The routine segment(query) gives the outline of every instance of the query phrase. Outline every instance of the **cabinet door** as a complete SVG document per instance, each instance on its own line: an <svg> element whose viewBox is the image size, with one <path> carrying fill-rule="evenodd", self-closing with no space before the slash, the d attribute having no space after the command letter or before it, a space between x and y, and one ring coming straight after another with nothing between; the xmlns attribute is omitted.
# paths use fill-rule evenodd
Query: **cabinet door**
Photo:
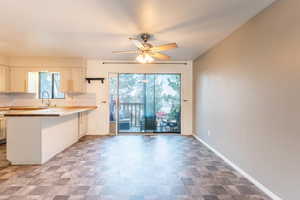
<svg viewBox="0 0 300 200"><path fill-rule="evenodd" d="M73 68L72 71L73 88L73 92L79 93L83 93L86 92L86 85L85 80L86 72L86 68L82 68L84 67L80 68Z"/></svg>
<svg viewBox="0 0 300 200"><path fill-rule="evenodd" d="M87 112L82 112L80 113L79 114L79 137L81 137L87 134L88 128Z"/></svg>
<svg viewBox="0 0 300 200"><path fill-rule="evenodd" d="M10 90L10 71L9 67L5 67L4 72L4 78L5 76L4 83L4 91L6 91L6 92Z"/></svg>
<svg viewBox="0 0 300 200"><path fill-rule="evenodd" d="M61 92L66 92L64 93L72 92L73 88L72 74L72 70L71 69L68 69L61 71L61 86L60 88Z"/></svg>
<svg viewBox="0 0 300 200"><path fill-rule="evenodd" d="M9 91L9 79L10 81L9 74L10 76L9 71L8 67L4 66L0 66L0 92L5 92Z"/></svg>
<svg viewBox="0 0 300 200"><path fill-rule="evenodd" d="M5 92L5 79L6 81L5 72L5 67L1 67L0 65L0 92Z"/></svg>
<svg viewBox="0 0 300 200"><path fill-rule="evenodd" d="M62 92L71 93L82 93L86 91L85 80L85 68L70 68L72 69L65 70L61 72L61 90Z"/></svg>
<svg viewBox="0 0 300 200"><path fill-rule="evenodd" d="M25 70L17 69L12 69L10 79L11 77L10 84L10 91L13 92L27 92L27 72Z"/></svg>
<svg viewBox="0 0 300 200"><path fill-rule="evenodd" d="M81 76L82 78L81 73L81 68L73 68L72 71L72 80L73 88L72 92L74 92L78 93L82 92L82 89Z"/></svg>

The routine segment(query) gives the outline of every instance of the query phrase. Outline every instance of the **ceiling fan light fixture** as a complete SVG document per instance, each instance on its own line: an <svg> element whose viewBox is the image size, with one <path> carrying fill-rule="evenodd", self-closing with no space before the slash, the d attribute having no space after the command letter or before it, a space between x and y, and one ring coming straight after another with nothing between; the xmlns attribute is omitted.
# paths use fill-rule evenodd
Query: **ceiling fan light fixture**
<svg viewBox="0 0 300 200"><path fill-rule="evenodd" d="M140 63L145 63L143 64L147 63L150 63L154 61L154 60L150 55L146 54L141 54L136 57L136 61Z"/></svg>
<svg viewBox="0 0 300 200"><path fill-rule="evenodd" d="M170 50L178 47L179 46L175 43L170 43L157 46L153 46L152 44L148 43L148 39L152 36L146 33L144 33L140 35L140 39L138 38L134 38L130 37L129 39L134 45L134 46L138 48L136 50L118 51L113 51L113 53L124 54L137 54L136 61L140 63L152 63L154 60L154 58L160 60L169 60L172 58L171 57L165 54L161 53L163 51Z"/></svg>

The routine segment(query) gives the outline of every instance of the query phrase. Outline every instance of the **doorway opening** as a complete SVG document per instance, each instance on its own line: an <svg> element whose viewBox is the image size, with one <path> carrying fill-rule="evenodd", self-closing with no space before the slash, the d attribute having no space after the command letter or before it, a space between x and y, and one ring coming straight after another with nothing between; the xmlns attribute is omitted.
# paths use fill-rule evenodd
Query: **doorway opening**
<svg viewBox="0 0 300 200"><path fill-rule="evenodd" d="M119 134L126 133L181 133L181 74L171 74L167 73L163 74L120 73L113 73L109 75L110 101L110 117L110 132Z"/></svg>

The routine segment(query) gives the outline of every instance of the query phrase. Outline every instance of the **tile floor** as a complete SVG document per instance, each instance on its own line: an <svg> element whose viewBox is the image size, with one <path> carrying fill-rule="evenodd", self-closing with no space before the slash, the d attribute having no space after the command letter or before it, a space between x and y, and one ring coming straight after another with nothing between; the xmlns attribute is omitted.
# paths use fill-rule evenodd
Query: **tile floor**
<svg viewBox="0 0 300 200"><path fill-rule="evenodd" d="M268 200L270 199L260 192L257 188L226 164L219 158L194 138L175 135L160 135L158 136L147 136L85 137L79 142L55 157L43 166L11 166L0 170L0 199L18 199L23 200L32 199L77 200L81 199L94 200Z"/></svg>

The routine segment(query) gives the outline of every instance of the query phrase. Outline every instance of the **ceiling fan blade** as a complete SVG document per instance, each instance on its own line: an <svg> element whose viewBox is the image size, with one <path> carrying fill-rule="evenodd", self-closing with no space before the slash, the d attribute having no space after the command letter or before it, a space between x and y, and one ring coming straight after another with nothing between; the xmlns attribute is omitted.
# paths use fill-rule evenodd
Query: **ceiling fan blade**
<svg viewBox="0 0 300 200"><path fill-rule="evenodd" d="M149 49L152 51L157 51L155 52L168 50L171 49L176 48L179 46L175 43L171 43L162 45L158 46L155 46Z"/></svg>
<svg viewBox="0 0 300 200"><path fill-rule="evenodd" d="M136 50L129 50L127 51L114 51L111 53L124 54L135 54L139 52Z"/></svg>
<svg viewBox="0 0 300 200"><path fill-rule="evenodd" d="M155 58L162 60L169 60L171 57L167 55L161 53L155 52L156 53L151 53L150 55Z"/></svg>
<svg viewBox="0 0 300 200"><path fill-rule="evenodd" d="M139 48L139 49L143 49L144 47L144 46L138 39L134 38L129 38L129 40L131 40L135 46Z"/></svg>

